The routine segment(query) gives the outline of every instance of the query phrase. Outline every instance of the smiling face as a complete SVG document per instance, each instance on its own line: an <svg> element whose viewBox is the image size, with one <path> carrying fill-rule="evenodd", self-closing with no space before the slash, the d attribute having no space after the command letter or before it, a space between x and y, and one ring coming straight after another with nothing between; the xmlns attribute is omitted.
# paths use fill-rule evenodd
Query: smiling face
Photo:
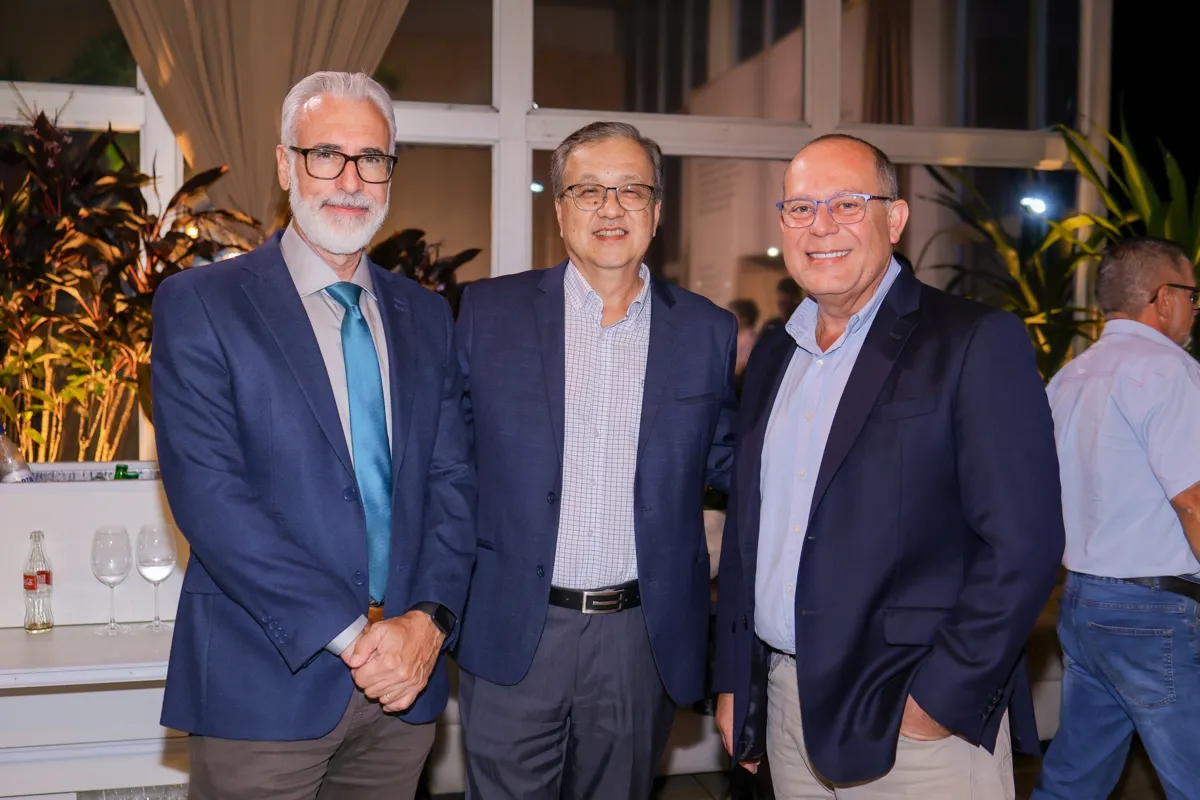
<svg viewBox="0 0 1200 800"><path fill-rule="evenodd" d="M555 199L556 213L566 250L572 261L582 271L638 269L656 231L662 201L655 197L645 209L630 212L619 204L615 191L606 193L602 207L593 211L581 211L569 195ZM579 147L568 157L563 175L563 187L584 184L596 184L607 187L618 187L634 184L654 185L653 165L644 148L636 142L623 138L614 138Z"/></svg>
<svg viewBox="0 0 1200 800"><path fill-rule="evenodd" d="M814 222L808 228L791 228L781 223L784 261L791 276L817 301L868 297L886 273L894 245L898 242L908 217L908 205L902 200L890 201L869 200L864 218L860 222L838 225L823 202L819 207ZM880 183L875 155L866 147L854 141L828 140L806 147L792 161L785 176L784 199L808 198L822 201L843 193L886 195L887 191Z"/></svg>
<svg viewBox="0 0 1200 800"><path fill-rule="evenodd" d="M339 176L331 181L314 178L308 174L303 156L281 145L277 149L277 171L281 187L287 191L296 226L313 245L328 252L341 255L352 254L364 248L379 229L387 215L390 183L370 184L362 181L355 165L348 162ZM388 123L375 105L366 100L356 100L323 94L309 100L301 109L296 130L296 147L338 151L350 155L390 152Z"/></svg>

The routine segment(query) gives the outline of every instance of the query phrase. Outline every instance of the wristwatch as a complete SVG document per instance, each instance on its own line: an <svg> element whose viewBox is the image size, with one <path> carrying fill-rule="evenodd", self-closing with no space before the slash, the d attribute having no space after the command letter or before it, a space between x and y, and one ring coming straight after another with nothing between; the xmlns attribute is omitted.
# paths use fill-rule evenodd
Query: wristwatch
<svg viewBox="0 0 1200 800"><path fill-rule="evenodd" d="M441 604L430 601L417 603L412 609L428 614L437 628L441 631L444 636L449 636L457 621L456 616Z"/></svg>

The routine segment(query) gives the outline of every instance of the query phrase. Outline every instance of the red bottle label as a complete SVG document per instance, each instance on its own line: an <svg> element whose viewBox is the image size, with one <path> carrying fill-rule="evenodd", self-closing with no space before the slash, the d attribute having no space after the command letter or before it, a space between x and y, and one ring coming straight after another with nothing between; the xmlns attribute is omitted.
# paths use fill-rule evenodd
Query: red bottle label
<svg viewBox="0 0 1200 800"><path fill-rule="evenodd" d="M52 586L52 572L48 570L39 570L36 574L39 583L46 586Z"/></svg>
<svg viewBox="0 0 1200 800"><path fill-rule="evenodd" d="M24 590L32 592L37 590L38 586L38 578L36 574L24 574L23 579Z"/></svg>

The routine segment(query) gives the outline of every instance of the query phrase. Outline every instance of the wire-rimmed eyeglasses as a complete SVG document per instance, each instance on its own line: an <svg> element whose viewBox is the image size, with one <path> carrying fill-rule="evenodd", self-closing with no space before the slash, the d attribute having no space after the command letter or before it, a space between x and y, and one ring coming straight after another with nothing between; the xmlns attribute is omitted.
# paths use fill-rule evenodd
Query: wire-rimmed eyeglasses
<svg viewBox="0 0 1200 800"><path fill-rule="evenodd" d="M352 155L325 148L302 148L290 145L289 149L303 156L307 175L320 180L334 180L340 176L349 162L355 163L359 177L364 183L380 184L387 183L390 179L397 160L395 156L382 153L366 153Z"/></svg>
<svg viewBox="0 0 1200 800"><path fill-rule="evenodd" d="M1172 288L1184 290L1190 292L1190 302L1193 310L1200 311L1200 288L1183 284L1169 283L1165 283L1156 290L1149 300L1150 304L1156 302L1159 294L1162 288Z"/></svg>
<svg viewBox="0 0 1200 800"><path fill-rule="evenodd" d="M619 205L627 211L634 212L644 210L656 196L657 190L652 186L645 184L628 184L617 187L612 187L595 184L575 184L565 188L562 195L570 197L580 211L596 211L605 204L609 190L614 192Z"/></svg>
<svg viewBox="0 0 1200 800"><path fill-rule="evenodd" d="M780 212L783 223L789 228L807 228L813 224L818 214L820 205L824 204L833 220L836 224L852 224L861 221L865 216L869 200L891 202L892 198L862 193L843 193L824 200L801 198L783 200L776 204Z"/></svg>

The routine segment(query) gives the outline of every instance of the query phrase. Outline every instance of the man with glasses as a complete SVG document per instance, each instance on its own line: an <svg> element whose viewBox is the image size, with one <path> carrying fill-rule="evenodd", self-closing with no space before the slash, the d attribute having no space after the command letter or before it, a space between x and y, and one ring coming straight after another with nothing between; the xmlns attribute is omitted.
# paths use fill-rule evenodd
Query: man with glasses
<svg viewBox="0 0 1200 800"><path fill-rule="evenodd" d="M1107 320L1100 340L1058 372L1049 385L1061 467L1066 530L1064 565L1067 569L1058 630L1065 657L1061 722L1044 761L1035 798L1065 800L1108 797L1120 777L1136 730L1169 798L1200 798L1200 738L1195 734L1200 713L1200 444L1200 364L1180 346L1187 342L1200 301L1192 265L1178 243L1141 237L1112 244L1105 253L1097 271L1096 296Z"/></svg>
<svg viewBox="0 0 1200 800"><path fill-rule="evenodd" d="M725 488L731 464L737 324L732 314L689 292L653 277L643 260L660 219L663 185L662 155L657 145L628 124L600 121L571 134L552 154L550 180L567 260L555 267L475 283L464 291L458 321L458 352L465 375L479 480L476 566L457 651L469 797L475 800L635 800L648 797L673 721L675 704L692 704L705 694L710 573L701 502L706 483Z"/></svg>
<svg viewBox="0 0 1200 800"><path fill-rule="evenodd" d="M462 610L474 554L474 484L450 311L442 298L370 262L364 250L386 217L395 137L393 106L387 91L362 73L320 72L301 80L285 98L277 158L279 183L288 193L294 218L286 230L244 257L183 272L164 281L154 300L153 382L155 428L166 499L193 553L183 582L165 692L162 725L189 732L192 800L389 800L413 797L448 694L448 675L440 653Z"/></svg>
<svg viewBox="0 0 1200 800"><path fill-rule="evenodd" d="M1014 797L1010 736L1028 751L1039 751L1022 648L1053 587L1062 550L1062 515L1051 416L1029 338L1017 317L928 287L892 254L909 216L890 160L873 145L846 135L829 135L810 142L790 163L779 208L785 266L808 295L784 327L757 347L745 372L734 479L719 570L715 684L718 724L734 759L751 767L766 754L777 798L967 798L1001 800Z"/></svg>

